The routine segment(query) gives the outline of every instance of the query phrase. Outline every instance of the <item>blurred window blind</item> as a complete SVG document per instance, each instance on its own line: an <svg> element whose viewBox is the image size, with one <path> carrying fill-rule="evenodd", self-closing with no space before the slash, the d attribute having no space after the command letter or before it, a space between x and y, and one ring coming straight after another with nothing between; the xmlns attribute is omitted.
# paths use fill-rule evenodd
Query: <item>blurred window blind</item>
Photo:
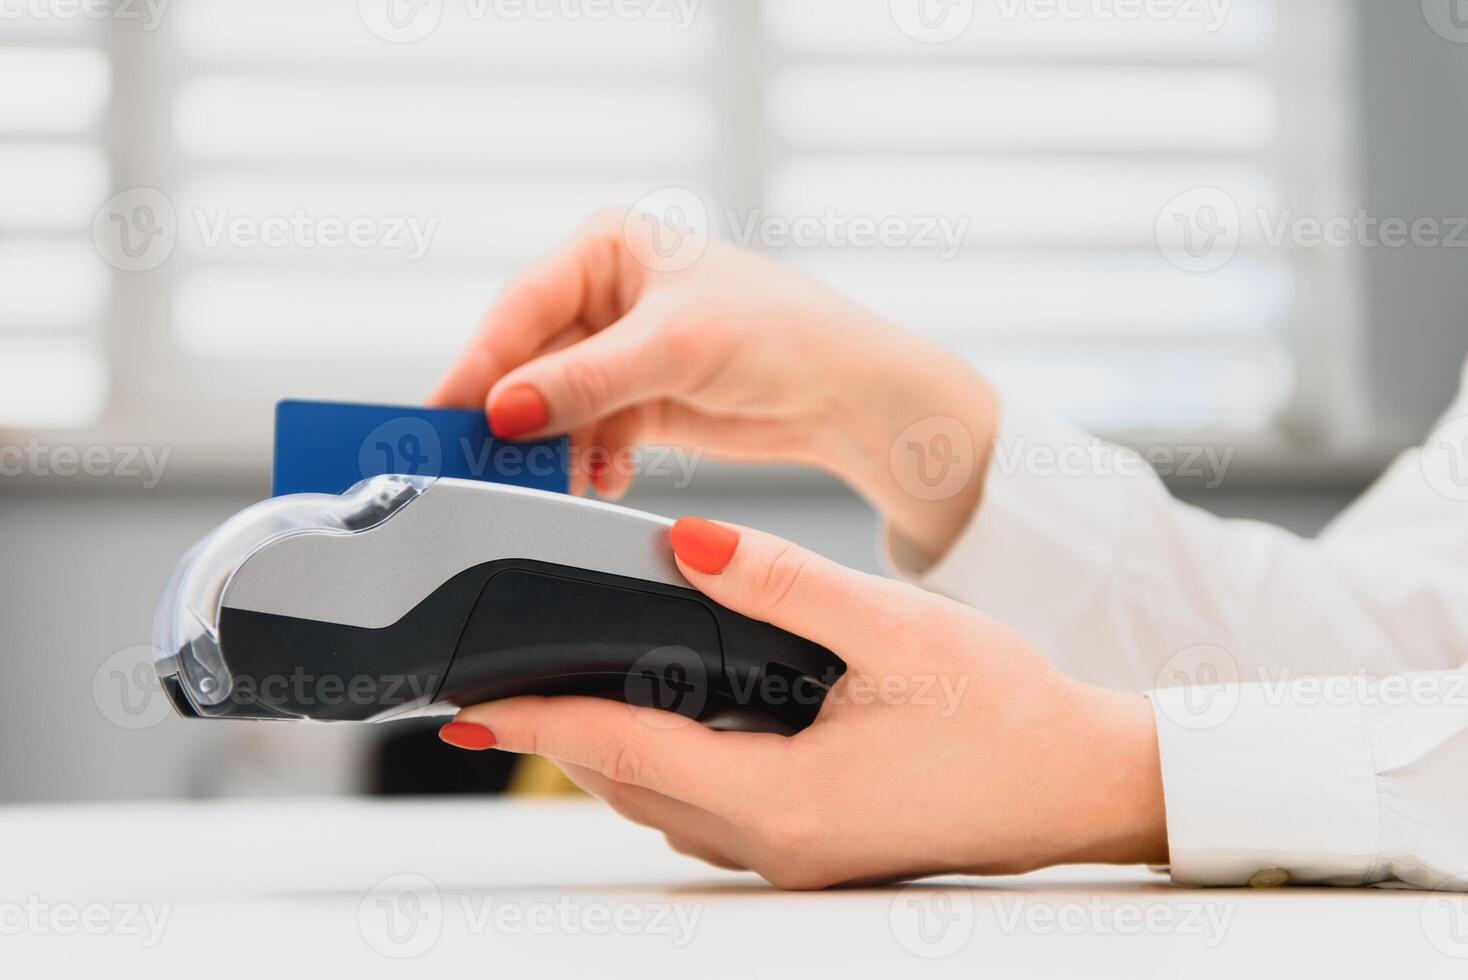
<svg viewBox="0 0 1468 980"><path fill-rule="evenodd" d="M0 25L0 189L0 427L84 427L98 420L106 397L106 374L99 346L99 328L109 297L107 269L98 262L90 240L92 218L108 184L107 160L102 143L102 126L111 89L110 64L93 23L28 17L22 5Z"/></svg>
<svg viewBox="0 0 1468 980"><path fill-rule="evenodd" d="M628 202L667 182L701 187L718 154L719 128L707 72L718 42L712 16L699 15L690 25L654 18L532 16L547 4L508 5L509 17L488 0L176 0L166 16L168 67L159 77L156 99L166 106L169 190L180 234L164 268L166 300L149 316L158 363L173 363L195 427L208 427L215 442L268 440L270 403L288 396L415 402L422 398L473 331L491 300L516 269L565 238L595 209Z"/></svg>
<svg viewBox="0 0 1468 980"><path fill-rule="evenodd" d="M891 27L901 0L765 0L762 23L773 51L765 96L767 209L799 215L942 217L967 226L962 249L949 259L933 248L800 250L787 256L871 307L958 347L1008 384L1102 429L1215 427L1259 432L1293 396L1295 362L1288 338L1298 277L1290 255L1249 239L1226 267L1201 275L1168 263L1158 246L1158 219L1175 196L1200 187L1223 189L1248 223L1259 209L1277 210L1290 182L1288 140L1313 140L1319 132L1286 132L1280 122L1286 102L1338 97L1291 84L1281 69L1283 0L1235 0L1217 24L1201 3L1153 4L1176 18L1125 17L1147 5L978 0L962 34L943 43L918 43ZM1304 57L1319 38L1293 38L1289 54Z"/></svg>
<svg viewBox="0 0 1468 980"><path fill-rule="evenodd" d="M173 0L154 31L131 24L72 21L4 35L0 124L7 179L0 188L0 426L84 426L104 408L112 429L229 451L266 445L272 401L290 395L387 400L421 399L511 272L562 239L592 210L681 186L702 196L721 232L766 248L902 323L956 345L985 369L1092 426L1265 430L1298 389L1298 348L1321 315L1299 299L1319 287L1307 262L1249 239L1226 267L1205 275L1178 270L1159 253L1154 226L1170 198L1196 187L1222 187L1246 214L1273 207L1332 162L1301 167L1300 147L1330 144L1308 124L1339 91L1330 74L1281 67L1319 36L1287 28L1286 0L1232 0L1218 29L1190 21L1030 17L1022 0L974 0L972 24L946 44L921 43L903 32L894 13L906 0L657 0L639 17L586 15L621 6L557 0ZM175 224L156 263L113 269L87 253L98 202L118 192L138 194ZM858 223L903 219L912 241L851 247ZM823 231L798 247L767 231L813 221ZM109 108L109 64L122 85ZM1341 0L1298 0L1332 10Z"/></svg>

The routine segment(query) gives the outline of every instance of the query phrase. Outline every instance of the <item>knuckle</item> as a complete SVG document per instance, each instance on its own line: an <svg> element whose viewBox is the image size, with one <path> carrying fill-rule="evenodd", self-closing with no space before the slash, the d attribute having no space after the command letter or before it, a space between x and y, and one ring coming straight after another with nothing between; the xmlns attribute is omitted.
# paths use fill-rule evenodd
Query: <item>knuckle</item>
<svg viewBox="0 0 1468 980"><path fill-rule="evenodd" d="M600 359L589 356L570 360L566 363L562 372L563 381L571 395L583 409L591 411L604 403L611 389L610 377L606 367Z"/></svg>
<svg viewBox="0 0 1468 980"><path fill-rule="evenodd" d="M583 254L588 258L594 267L606 269L617 269L628 245L625 218L615 219L609 218L585 238L582 247Z"/></svg>
<svg viewBox="0 0 1468 980"><path fill-rule="evenodd" d="M777 609L784 605L799 591L806 576L809 559L805 552L788 543L780 543L753 579L752 587L756 595L767 609Z"/></svg>
<svg viewBox="0 0 1468 980"><path fill-rule="evenodd" d="M644 757L639 747L624 741L617 741L604 748L599 769L604 776L616 783L638 785L645 774Z"/></svg>
<svg viewBox="0 0 1468 980"><path fill-rule="evenodd" d="M675 313L666 318L658 338L664 354L674 363L684 364L697 363L709 345L711 331L705 325L704 321L690 318L685 315Z"/></svg>
<svg viewBox="0 0 1468 980"><path fill-rule="evenodd" d="M747 338L745 334L729 324L726 315L702 296L700 289L674 298L669 312L665 318L664 334L673 343L682 346L684 353L696 354L731 349Z"/></svg>
<svg viewBox="0 0 1468 980"><path fill-rule="evenodd" d="M505 285L501 298L501 307L517 314L530 315L533 311L544 308L555 299L553 287L533 272L527 271L519 274Z"/></svg>
<svg viewBox="0 0 1468 980"><path fill-rule="evenodd" d="M679 290L671 293L662 319L664 335L686 342L702 341L720 329L721 315L708 307L702 302L701 290Z"/></svg>
<svg viewBox="0 0 1468 980"><path fill-rule="evenodd" d="M706 387L726 370L738 342L731 342L728 330L713 316L676 309L664 318L658 331L657 338L661 365L676 376L678 387L686 392Z"/></svg>

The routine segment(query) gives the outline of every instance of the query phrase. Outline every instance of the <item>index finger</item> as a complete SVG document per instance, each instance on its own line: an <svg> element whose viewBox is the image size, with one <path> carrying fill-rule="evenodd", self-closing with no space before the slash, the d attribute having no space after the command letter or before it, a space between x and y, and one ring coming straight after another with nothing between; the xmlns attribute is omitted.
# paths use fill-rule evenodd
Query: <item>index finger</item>
<svg viewBox="0 0 1468 980"><path fill-rule="evenodd" d="M564 697L519 697L466 708L455 719L491 729L498 748L509 752L539 755L594 771L615 782L639 786L722 816L737 812L746 801L766 799L768 786L764 781L777 777L779 755L790 740L779 736L714 731L694 722L672 726L649 722L642 713L652 711L600 698Z"/></svg>
<svg viewBox="0 0 1468 980"><path fill-rule="evenodd" d="M486 314L479 330L428 399L428 405L439 407L483 408L489 392L502 376L532 359L547 342L571 326L582 323L595 330L615 320L619 314L615 307L619 294L620 240L604 220L596 219L570 241L531 265L512 280Z"/></svg>

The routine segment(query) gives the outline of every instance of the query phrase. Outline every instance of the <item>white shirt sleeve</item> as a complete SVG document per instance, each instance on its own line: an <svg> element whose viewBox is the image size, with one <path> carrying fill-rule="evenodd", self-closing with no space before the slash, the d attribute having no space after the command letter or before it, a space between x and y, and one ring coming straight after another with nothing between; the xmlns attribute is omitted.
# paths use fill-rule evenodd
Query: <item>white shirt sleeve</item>
<svg viewBox="0 0 1468 980"><path fill-rule="evenodd" d="M1403 455L1373 489L1315 541L1257 522L1223 520L1174 499L1138 454L1107 445L1065 423L1007 398L981 506L972 523L937 564L924 568L889 534L890 563L906 578L990 613L1015 627L1072 676L1116 689L1150 691L1158 723L1174 879L1190 884L1393 882L1468 890L1468 751L1468 633L1468 473L1441 467L1441 441ZM1165 463L1219 474L1226 461L1200 453L1168 456ZM1468 462L1468 427L1462 435L1445 426L1435 438L1454 437L1447 463ZM1468 413L1462 398L1448 418Z"/></svg>

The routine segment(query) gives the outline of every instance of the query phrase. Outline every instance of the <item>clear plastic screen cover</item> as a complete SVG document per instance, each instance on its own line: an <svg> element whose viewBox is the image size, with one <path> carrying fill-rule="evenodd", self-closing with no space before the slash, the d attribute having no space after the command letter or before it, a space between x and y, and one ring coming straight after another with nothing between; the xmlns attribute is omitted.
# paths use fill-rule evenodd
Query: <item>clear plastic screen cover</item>
<svg viewBox="0 0 1468 980"><path fill-rule="evenodd" d="M306 533L353 534L369 530L394 516L433 485L435 478L391 475L363 481L339 496L312 494L274 498L249 508L224 523L188 552L173 572L159 606L154 625L155 664L160 681L166 688L173 682L196 709L207 709L229 699L234 680L219 643L219 618L224 596L234 573L259 550L286 537Z"/></svg>

